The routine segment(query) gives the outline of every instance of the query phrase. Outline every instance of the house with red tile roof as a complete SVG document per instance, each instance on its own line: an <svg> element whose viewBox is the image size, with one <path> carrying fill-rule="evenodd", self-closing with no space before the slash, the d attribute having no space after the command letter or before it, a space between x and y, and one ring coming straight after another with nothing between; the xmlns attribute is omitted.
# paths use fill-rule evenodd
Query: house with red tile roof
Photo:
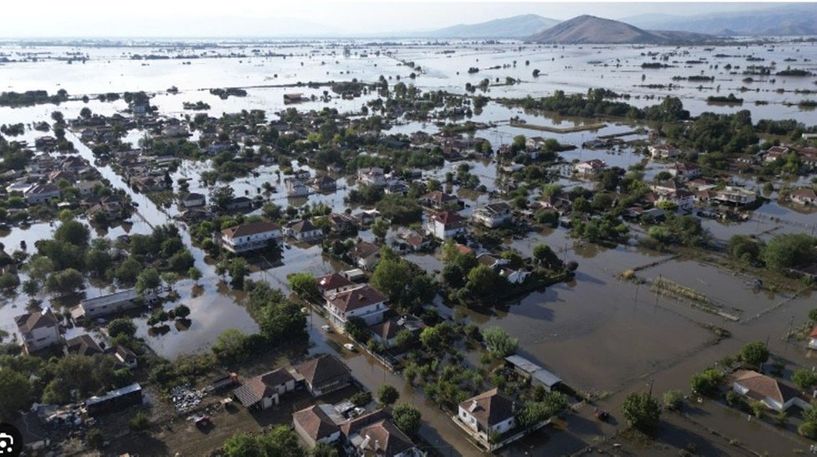
<svg viewBox="0 0 817 457"><path fill-rule="evenodd" d="M385 295L376 289L367 284L358 287L341 291L326 298L325 308L329 311L331 323L342 328L347 323L350 318L355 317L363 319L367 325L373 325L382 322L384 313L390 308L386 305L387 299Z"/></svg>

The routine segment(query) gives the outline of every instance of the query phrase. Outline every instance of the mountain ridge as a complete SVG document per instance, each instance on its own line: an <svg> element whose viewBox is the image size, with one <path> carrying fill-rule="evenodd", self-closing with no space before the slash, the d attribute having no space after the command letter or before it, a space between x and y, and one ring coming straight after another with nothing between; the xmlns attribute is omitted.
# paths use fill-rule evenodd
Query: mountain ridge
<svg viewBox="0 0 817 457"><path fill-rule="evenodd" d="M624 22L587 15L581 15L560 23L548 29L530 36L525 41L553 44L686 44L702 42L716 38L714 36L690 32L645 30Z"/></svg>
<svg viewBox="0 0 817 457"><path fill-rule="evenodd" d="M458 24L443 28L430 31L416 33L416 35L431 38L489 39L510 38L523 38L542 31L559 23L560 21L534 14L524 14L504 18L500 18L473 24Z"/></svg>

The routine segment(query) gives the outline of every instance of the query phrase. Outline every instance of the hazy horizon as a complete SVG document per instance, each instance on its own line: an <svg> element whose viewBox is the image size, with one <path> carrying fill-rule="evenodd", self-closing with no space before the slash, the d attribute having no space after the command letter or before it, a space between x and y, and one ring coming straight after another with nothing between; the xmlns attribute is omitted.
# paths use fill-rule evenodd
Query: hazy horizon
<svg viewBox="0 0 817 457"><path fill-rule="evenodd" d="M620 19L646 14L695 15L765 9L794 3L610 3L466 2L452 1L435 3L412 1L355 2L326 0L295 2L261 2L254 0L233 0L226 9L223 2L182 0L169 3L156 0L146 0L133 4L112 4L98 0L80 0L70 3L54 0L41 0L35 10L25 4L16 3L5 6L4 29L0 34L1 39L62 38L212 38L351 37L396 36L433 30L459 24L471 24L523 14L534 14L562 21L585 13L612 19Z"/></svg>

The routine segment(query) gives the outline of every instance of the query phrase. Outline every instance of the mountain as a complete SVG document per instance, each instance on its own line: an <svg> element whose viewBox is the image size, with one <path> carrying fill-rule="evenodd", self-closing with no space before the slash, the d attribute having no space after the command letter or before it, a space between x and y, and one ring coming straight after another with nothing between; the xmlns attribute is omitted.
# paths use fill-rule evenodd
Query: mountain
<svg viewBox="0 0 817 457"><path fill-rule="evenodd" d="M759 9L737 12L687 16L661 15L643 15L622 19L627 22L643 28L717 34L722 35L771 36L811 35L817 34L817 4L811 3L780 5L772 9Z"/></svg>
<svg viewBox="0 0 817 457"><path fill-rule="evenodd" d="M542 43L565 44L678 44L702 42L715 37L707 35L675 31L648 31L623 22L587 15L583 15L560 23L548 29L528 37L527 41Z"/></svg>
<svg viewBox="0 0 817 457"><path fill-rule="evenodd" d="M512 38L523 38L534 34L556 25L559 21L533 14L526 14L474 24L460 24L432 31L422 33L422 37L433 38L489 39Z"/></svg>

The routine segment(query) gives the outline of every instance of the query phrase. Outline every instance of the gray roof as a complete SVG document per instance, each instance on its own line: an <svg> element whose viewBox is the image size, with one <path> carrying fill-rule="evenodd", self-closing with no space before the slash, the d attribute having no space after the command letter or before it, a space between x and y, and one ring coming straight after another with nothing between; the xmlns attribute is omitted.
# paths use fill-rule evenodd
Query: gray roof
<svg viewBox="0 0 817 457"><path fill-rule="evenodd" d="M527 359L518 355L512 355L505 358L507 362L515 366L521 370L529 374L533 380L538 382L550 388L563 381L558 376Z"/></svg>

